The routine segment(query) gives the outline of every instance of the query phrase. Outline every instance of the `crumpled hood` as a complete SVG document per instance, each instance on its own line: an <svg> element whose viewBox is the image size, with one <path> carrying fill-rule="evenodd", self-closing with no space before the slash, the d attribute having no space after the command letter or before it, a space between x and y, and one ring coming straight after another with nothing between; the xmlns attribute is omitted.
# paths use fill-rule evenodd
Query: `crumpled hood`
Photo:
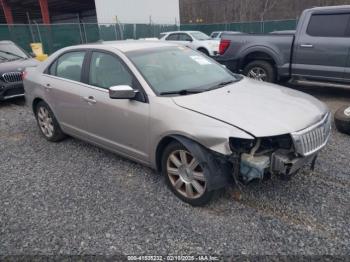
<svg viewBox="0 0 350 262"><path fill-rule="evenodd" d="M256 137L262 137L279 135L301 130L319 121L329 110L324 104L315 98L307 94L291 89L268 83L256 81L248 78L245 78L240 81L219 89L197 94L184 96L174 97L173 101L179 106L203 114L227 123L242 129Z"/></svg>
<svg viewBox="0 0 350 262"><path fill-rule="evenodd" d="M14 72L18 71L21 72L25 70L25 68L29 67L33 67L37 66L40 62L38 60L31 58L27 59L22 59L10 61L5 61L5 60L0 63L0 74L8 72Z"/></svg>

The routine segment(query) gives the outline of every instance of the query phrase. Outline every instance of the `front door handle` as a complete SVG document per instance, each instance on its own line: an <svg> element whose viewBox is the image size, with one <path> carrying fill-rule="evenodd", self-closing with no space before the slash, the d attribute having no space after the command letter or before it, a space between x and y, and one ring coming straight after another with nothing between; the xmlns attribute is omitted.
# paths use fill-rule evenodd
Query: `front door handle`
<svg viewBox="0 0 350 262"><path fill-rule="evenodd" d="M313 48L313 45L311 44L301 44L300 47L309 48Z"/></svg>
<svg viewBox="0 0 350 262"><path fill-rule="evenodd" d="M89 96L87 97L83 97L83 100L89 103L94 104L97 102L94 98L93 96Z"/></svg>
<svg viewBox="0 0 350 262"><path fill-rule="evenodd" d="M45 90L48 91L50 91L51 87L52 88L50 84L48 82L45 86Z"/></svg>

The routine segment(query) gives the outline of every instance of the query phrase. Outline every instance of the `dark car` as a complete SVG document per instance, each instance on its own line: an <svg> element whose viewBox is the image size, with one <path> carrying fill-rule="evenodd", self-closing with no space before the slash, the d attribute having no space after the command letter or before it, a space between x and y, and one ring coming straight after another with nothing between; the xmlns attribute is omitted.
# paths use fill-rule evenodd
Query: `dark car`
<svg viewBox="0 0 350 262"><path fill-rule="evenodd" d="M27 53L19 47L14 43L10 41L0 41L0 101L1 101L17 97L24 96L24 91L22 79L22 73L26 67L35 67L39 62L33 58Z"/></svg>

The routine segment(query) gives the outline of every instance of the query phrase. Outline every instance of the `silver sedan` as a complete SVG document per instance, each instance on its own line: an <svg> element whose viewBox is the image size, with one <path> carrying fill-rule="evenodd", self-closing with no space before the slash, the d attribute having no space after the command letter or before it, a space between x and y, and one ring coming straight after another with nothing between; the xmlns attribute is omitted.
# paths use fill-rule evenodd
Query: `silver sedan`
<svg viewBox="0 0 350 262"><path fill-rule="evenodd" d="M36 69L28 69L24 75L25 96L36 117L41 134L49 141L58 142L68 135L79 138L156 169L165 176L168 186L180 199L193 205L204 205L220 190L229 185L245 183L272 175L287 177L295 174L305 165L314 163L319 150L325 146L330 134L330 114L328 108L318 100L304 93L267 83L259 82L233 74L210 58L198 52L185 47L159 41L120 41L70 47L57 51Z"/></svg>

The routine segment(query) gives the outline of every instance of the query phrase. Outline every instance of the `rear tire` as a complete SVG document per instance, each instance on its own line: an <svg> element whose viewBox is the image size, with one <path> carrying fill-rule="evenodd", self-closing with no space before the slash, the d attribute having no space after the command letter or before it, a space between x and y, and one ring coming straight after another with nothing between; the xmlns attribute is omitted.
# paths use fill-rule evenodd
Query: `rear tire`
<svg viewBox="0 0 350 262"><path fill-rule="evenodd" d="M259 81L270 82L272 83L276 81L276 73L274 68L272 64L266 61L260 60L255 60L246 65L243 70L243 74L248 77L252 78Z"/></svg>
<svg viewBox="0 0 350 262"><path fill-rule="evenodd" d="M48 104L43 101L41 101L36 105L35 110L35 114L39 129L44 138L52 142L58 142L64 139L66 136L62 131L52 111L48 105Z"/></svg>
<svg viewBox="0 0 350 262"><path fill-rule="evenodd" d="M342 133L350 135L350 106L343 106L337 110L334 116L335 125L338 131Z"/></svg>
<svg viewBox="0 0 350 262"><path fill-rule="evenodd" d="M204 176L205 167L200 166L190 151L186 149L183 145L176 141L169 144L165 149L162 156L162 175L164 176L167 185L176 196L183 201L193 206L203 206L210 202L217 191L208 191L207 186L207 182Z"/></svg>
<svg viewBox="0 0 350 262"><path fill-rule="evenodd" d="M207 56L209 56L209 52L204 48L199 48L198 51L199 51Z"/></svg>

